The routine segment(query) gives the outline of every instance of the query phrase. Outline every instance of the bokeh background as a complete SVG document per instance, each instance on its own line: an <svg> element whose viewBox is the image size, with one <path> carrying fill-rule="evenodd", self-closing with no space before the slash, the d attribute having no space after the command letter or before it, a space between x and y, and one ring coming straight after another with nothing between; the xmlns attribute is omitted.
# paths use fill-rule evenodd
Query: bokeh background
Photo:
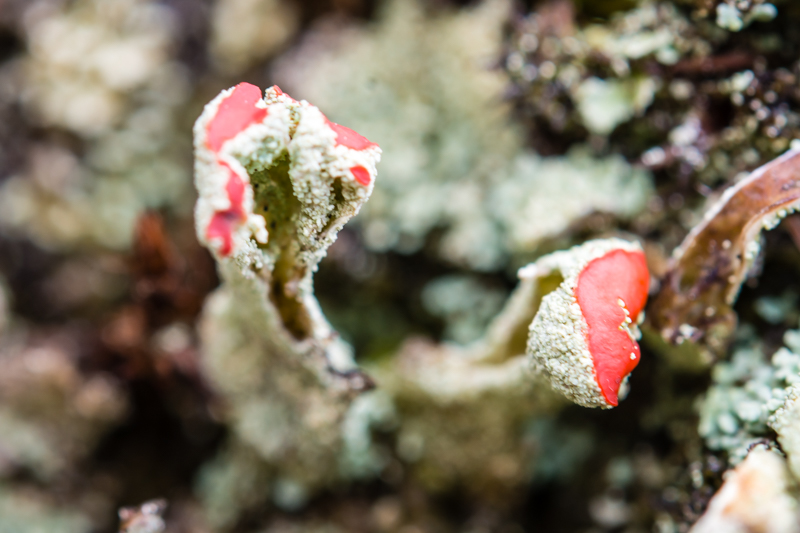
<svg viewBox="0 0 800 533"><path fill-rule="evenodd" d="M117 509L165 497L167 532L471 532L687 532L721 482L721 474L755 440L773 438L764 414L746 415L740 406L781 385L800 368L799 344L777 369L768 358L797 324L800 258L796 226L784 224L767 234L759 281L746 286L736 307L741 326L731 362L712 373L670 367L646 341L628 400L610 413L554 404L517 390L470 397L444 408L420 394L388 391L341 434L357 459L316 483L289 478L260 451L230 445L240 430L230 419L228 399L204 366L197 325L206 297L218 284L214 261L194 238L191 126L207 101L242 80L265 88L275 84L381 145L383 152L373 197L330 250L315 279L316 294L330 320L366 368L385 366L416 343L470 343L479 339L516 284L516 269L546 253L601 236L625 234L641 238L655 279L664 273L669 255L698 220L714 192L787 150L800 133L800 5L790 0L596 0L0 0L0 533L117 532ZM277 431L255 413L256 431Z"/></svg>

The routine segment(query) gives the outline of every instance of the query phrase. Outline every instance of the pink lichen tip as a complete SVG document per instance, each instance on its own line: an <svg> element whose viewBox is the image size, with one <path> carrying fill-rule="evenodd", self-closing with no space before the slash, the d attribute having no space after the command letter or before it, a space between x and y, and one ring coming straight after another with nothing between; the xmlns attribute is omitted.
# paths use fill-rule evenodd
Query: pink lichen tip
<svg viewBox="0 0 800 533"><path fill-rule="evenodd" d="M267 114L267 108L256 106L261 99L261 89L251 84L243 82L237 85L231 94L220 103L217 112L207 126L207 142L210 149L215 152L219 151L224 142L234 137L252 124L261 122Z"/></svg>
<svg viewBox="0 0 800 533"><path fill-rule="evenodd" d="M617 239L606 239L588 242L564 252L557 252L543 258L520 272L521 277L543 278L558 273L563 279L556 289L545 295L530 329L528 349L534 369L547 378L554 389L581 405L608 408L617 406L620 396L624 396L626 379L640 360L638 324L643 320L649 285L649 274L644 254L639 244Z"/></svg>
<svg viewBox="0 0 800 533"><path fill-rule="evenodd" d="M255 212L255 196L247 169L253 166L260 169L267 168L281 157L290 156L291 179L307 183L311 181L319 183L315 190L318 198L304 197L309 203L309 212L314 210L313 206L332 204L324 213L334 212L333 202L341 202L332 192L332 180L341 180L351 192L344 201L352 205L340 213L354 214L371 192L380 155L378 146L352 130L329 121L317 108L305 101L297 101L276 86L269 88L262 97L260 88L248 83L241 83L221 93L209 103L195 125L196 183L200 197L195 210L199 239L221 257L236 255L252 239L263 244L268 242L265 216ZM315 227L325 227L326 221L308 221Z"/></svg>
<svg viewBox="0 0 800 533"><path fill-rule="evenodd" d="M349 128L332 122L326 118L327 125L337 134L336 143L339 145L356 150L364 150L377 145Z"/></svg>

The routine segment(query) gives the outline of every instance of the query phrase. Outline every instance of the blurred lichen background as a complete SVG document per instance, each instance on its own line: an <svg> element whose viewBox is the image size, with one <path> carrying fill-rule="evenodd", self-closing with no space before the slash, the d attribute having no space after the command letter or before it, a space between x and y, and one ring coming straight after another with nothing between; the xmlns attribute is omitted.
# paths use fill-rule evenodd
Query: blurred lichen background
<svg viewBox="0 0 800 533"><path fill-rule="evenodd" d="M698 250L714 267L675 263L671 256L688 234L713 218L721 192L800 143L800 3L791 0L409 0L0 0L0 533L214 533L604 533L800 532L800 218L770 195L732 206L748 225L716 248ZM309 370L311 350L275 341L279 334L252 318L273 312L252 281L218 263L195 237L192 125L212 97L241 81L282 90L381 145L373 195L330 247L314 278L313 290L340 348L359 365L332 385ZM631 237L642 243L652 277L640 364L630 377L630 395L611 411L568 404L529 374L524 335L535 311L525 306L529 285L518 285L517 270L542 256L598 237ZM735 261L746 263L721 304L708 294L731 246ZM666 287L706 306L697 320L671 306ZM800 163L794 163L781 191L800 187Z"/></svg>

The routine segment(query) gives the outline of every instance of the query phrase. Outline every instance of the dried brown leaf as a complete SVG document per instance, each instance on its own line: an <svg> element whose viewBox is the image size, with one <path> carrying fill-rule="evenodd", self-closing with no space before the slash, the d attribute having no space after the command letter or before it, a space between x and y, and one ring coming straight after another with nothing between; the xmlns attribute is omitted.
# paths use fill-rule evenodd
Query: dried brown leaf
<svg viewBox="0 0 800 533"><path fill-rule="evenodd" d="M680 344L688 340L695 342L706 352L717 353L724 349L736 325L736 316L732 307L753 263L759 254L761 232L775 227L780 220L800 206L800 150L793 150L754 171L746 178L726 190L721 197L706 213L701 223L692 230L675 252L661 289L649 310L651 323L665 339L673 344Z"/></svg>

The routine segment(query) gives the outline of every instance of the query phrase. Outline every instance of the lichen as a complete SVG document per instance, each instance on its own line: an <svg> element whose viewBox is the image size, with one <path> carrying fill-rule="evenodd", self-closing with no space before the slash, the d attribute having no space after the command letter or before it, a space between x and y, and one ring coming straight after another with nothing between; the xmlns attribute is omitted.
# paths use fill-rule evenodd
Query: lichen
<svg viewBox="0 0 800 533"><path fill-rule="evenodd" d="M792 290L788 290L779 296L763 296L757 299L754 303L754 309L758 316L767 322L773 325L790 324L797 323L798 318L797 307L798 297L797 293Z"/></svg>
<svg viewBox="0 0 800 533"><path fill-rule="evenodd" d="M480 338L489 323L499 312L506 298L505 291L499 288L488 286L476 277L461 275L450 275L434 279L425 286L421 295L423 305L428 312L443 319L446 325L443 334L443 339L463 344L467 344Z"/></svg>
<svg viewBox="0 0 800 533"><path fill-rule="evenodd" d="M271 56L291 38L298 28L299 22L299 14L296 6L284 0L270 0L265 2L258 0L221 0L214 3L211 18L212 26L210 43L211 55L217 70L226 74L239 73Z"/></svg>
<svg viewBox="0 0 800 533"><path fill-rule="evenodd" d="M796 96L793 86L798 66L791 54L781 58L781 66L768 68L757 57L779 51L779 40L773 30L757 26L735 35L703 20L714 19L717 8L724 14L736 13L742 23L752 15L773 13L772 5L761 2L697 2L696 8L688 11L672 2L642 2L630 9L613 12L607 23L578 24L576 12L569 2L545 3L517 24L505 65L518 95L518 101L539 144L557 149L591 137L605 137L613 148L653 170L664 172L676 181L691 176L708 185L717 185L782 154L797 135ZM728 101L733 107L732 113L719 123L699 123L709 104L725 106ZM593 88L600 95L617 96L606 106L585 107L583 96ZM653 97L637 105L634 87L648 88L640 94ZM693 76L701 71L706 78L704 84L695 84Z"/></svg>
<svg viewBox="0 0 800 533"><path fill-rule="evenodd" d="M528 153L518 156L514 162L514 168L490 195L491 212L500 223L508 248L517 252L530 251L547 238L558 235L582 217L597 212L614 214L621 220L631 219L642 210L653 193L651 178L646 172L632 167L619 156L593 157L587 146L576 146L563 157L543 157Z"/></svg>
<svg viewBox="0 0 800 533"><path fill-rule="evenodd" d="M0 485L0 531L19 533L88 533L93 530L89 517L75 510L60 508L41 495L37 494L35 490L11 490L7 487Z"/></svg>
<svg viewBox="0 0 800 533"><path fill-rule="evenodd" d="M740 31L754 21L769 21L775 18L778 14L777 8L772 4L757 0L753 1L737 2L733 0L727 0L718 4L716 8L716 24L720 27L728 30L734 32Z"/></svg>
<svg viewBox="0 0 800 533"><path fill-rule="evenodd" d="M370 386L369 379L355 367L349 346L340 339L326 321L313 294L312 275L344 223L357 213L372 191L380 149L346 128L331 123L315 106L295 100L273 86L261 100L259 89L245 83L223 92L209 104L195 124L196 180L199 196L196 208L197 238L214 253L224 283L208 300L202 318L203 367L207 376L226 403L225 417L234 429L228 452L204 475L203 492L209 499L209 518L216 524L230 524L242 511L271 497L274 503L290 510L303 505L310 492L339 476L338 458L357 435L342 432L341 426L353 421L352 398ZM226 480L234 486L227 490L235 494L252 491L249 497L233 505L219 505L215 486ZM249 478L266 479L254 493ZM242 479L236 473L243 468L251 473ZM364 170L366 183L354 168Z"/></svg>
<svg viewBox="0 0 800 533"><path fill-rule="evenodd" d="M166 500L152 500L135 507L125 507L120 509L118 513L120 520L120 524L119 533L162 533L166 527L162 515L166 509L167 505Z"/></svg>
<svg viewBox="0 0 800 533"><path fill-rule="evenodd" d="M798 323L800 222L775 194L718 215L743 221L742 243L699 239L695 253L679 246L687 235L704 231L703 211L727 187L747 186L750 172L800 145L798 2L741 0L348 1L9 0L0 11L0 276L0 429L0 531L115 531L117 508L158 496L170 496L169 512L139 506L120 516L119 526L174 531L267 532L687 531L708 510L698 527L721 531L720 515L754 531L786 515L785 475L774 450L745 458L756 492L730 499L730 484L708 504L725 480L747 486L726 471L756 439L783 453L800 480L799 330L786 335L786 347L769 358L785 329ZM640 242L651 275L650 296L680 295L649 308L628 398L614 411L583 409L552 389L553 377L530 371L528 344L564 376L558 387L574 397L592 378L593 357L559 359L559 343L575 345L593 329L562 306L542 303L562 281L569 247L611 236ZM197 125L197 196L190 189L190 123L214 94L241 79L264 87L277 82L294 96L255 88L222 91ZM629 303L614 301L612 329L627 341L639 337ZM665 346L656 322L665 309L681 346ZM552 267L546 275L517 280L518 266L530 263ZM776 188L789 195L797 187L793 166ZM378 168L375 145L327 118L356 128L385 150ZM671 277L671 252L679 247L684 276ZM716 339L712 358L696 357L706 337Z"/></svg>
<svg viewBox="0 0 800 533"><path fill-rule="evenodd" d="M113 377L101 374L87 376L80 372L75 361L74 339L25 334L18 330L15 335L9 335L0 342L0 449L0 479L20 470L28 471L41 481L53 481L70 475L77 462L91 453L103 435L125 416L128 406L127 396Z"/></svg>
<svg viewBox="0 0 800 533"><path fill-rule="evenodd" d="M276 76L281 84L331 110L332 114L380 143L387 153L382 164L382 177L358 221L367 246L376 251L395 250L406 253L418 251L436 228L444 229L437 246L439 255L448 261L481 271L496 270L512 258L531 253L545 238L556 236L576 220L595 211L609 212L624 220L641 211L651 193L651 177L645 172L632 170L622 159L593 157L580 149L564 158L543 158L524 149L519 130L501 99L507 78L495 69L486 68L500 52L502 26L509 16L509 4L502 0L492 0L460 12L426 19L417 2L388 2L374 28L338 30L330 26L313 34L278 64ZM645 78L635 88L634 108L645 107L654 86ZM508 199L513 198L512 209L505 208ZM595 98L585 99L588 106Z"/></svg>
<svg viewBox="0 0 800 533"><path fill-rule="evenodd" d="M626 122L638 113L642 112L652 103L655 92L658 88L655 80L647 77L633 78L624 81L616 80L605 81L595 77L591 77L582 82L575 91L574 99L584 124L590 132L601 135L608 135L620 124Z"/></svg>
<svg viewBox="0 0 800 533"><path fill-rule="evenodd" d="M342 433L343 445L339 461L339 468L342 476L346 479L366 479L373 478L381 473L387 465L390 459L390 451L376 446L372 438L373 431L382 429L386 431L397 426L397 414L391 397L384 391L373 391L364 394L355 399L350 406L342 424Z"/></svg>
<svg viewBox="0 0 800 533"><path fill-rule="evenodd" d="M30 50L9 81L18 87L19 99L39 127L64 131L76 137L77 143L60 142L55 134L29 147L23 171L3 182L0 197L0 225L48 247L67 249L91 244L123 250L130 245L136 217L148 208L168 207L186 210L187 203L181 200L188 190L185 152L189 138L181 132L177 114L189 94L184 70L173 60L172 13L159 3L146 0L122 0L111 5L101 0L83 0L64 4L30 2L24 34L25 44Z"/></svg>
<svg viewBox="0 0 800 533"><path fill-rule="evenodd" d="M611 408L617 404L618 395L625 397L627 374L639 361L638 333L639 309L633 311L634 316L629 316L622 294L614 294L611 304L621 317L614 327L614 331L619 334L629 323L634 325L623 337L626 342L624 353L613 353L613 360L621 357L628 370L609 382L603 367L606 362L592 344L590 335L614 321L613 317L603 315L602 322L592 324L595 330L590 330L586 309L579 300L578 290L582 276L589 266L614 253L636 254L644 260L640 246L636 243L611 238L590 241L570 249L545 256L520 270L520 277L537 285L541 303L530 326L527 348L531 367L548 381L551 387L574 402L587 407ZM644 295L640 299L642 308L646 300L649 275L644 265L644 287L637 286L636 271L615 271L615 275L626 277L621 284L612 279L603 280L604 284L618 287L628 283L638 291L643 288ZM611 337L603 337L603 347L612 346Z"/></svg>
<svg viewBox="0 0 800 533"><path fill-rule="evenodd" d="M709 448L727 452L731 463L736 464L744 458L752 445L772 435L768 423L771 417L785 402L792 386L800 381L800 345L796 341L799 331L791 330L783 337L787 347L780 348L768 360L758 343L750 342L744 343L735 349L730 360L717 363L713 368L711 386L699 405L700 419L698 430Z"/></svg>
<svg viewBox="0 0 800 533"><path fill-rule="evenodd" d="M554 390L583 405L598 405L596 398L601 396L591 357L585 345L588 361L562 356L560 345L583 342L581 333L556 340L553 351L546 347L552 331L563 332L542 318L543 314L553 322L568 322L564 312L555 312L546 305L553 295L574 283L586 264L615 250L642 253L638 245L619 239L608 239L589 242L573 249L548 255L519 271L520 283L482 336L468 344L436 343L420 339L406 341L394 359L368 367L379 386L391 396L397 413L397 455L411 466L414 478L434 492L445 491L467 479L480 480L471 491L482 498L496 498L497 494L509 495L521 485L532 480L539 470L547 471L537 450L549 450L551 436L528 428L544 427L536 419L551 417L563 408L564 402L553 394ZM566 451L561 463L578 462L584 450L579 439L574 439L575 449ZM557 372L551 372L552 360L562 358ZM537 373L527 371L533 360ZM443 418L448 420L446 426L436 422Z"/></svg>
<svg viewBox="0 0 800 533"><path fill-rule="evenodd" d="M204 507L204 518L212 527L222 530L231 528L244 513L268 503L271 493L271 474L259 455L249 447L236 443L230 443L211 460L206 463L199 473L195 490Z"/></svg>

